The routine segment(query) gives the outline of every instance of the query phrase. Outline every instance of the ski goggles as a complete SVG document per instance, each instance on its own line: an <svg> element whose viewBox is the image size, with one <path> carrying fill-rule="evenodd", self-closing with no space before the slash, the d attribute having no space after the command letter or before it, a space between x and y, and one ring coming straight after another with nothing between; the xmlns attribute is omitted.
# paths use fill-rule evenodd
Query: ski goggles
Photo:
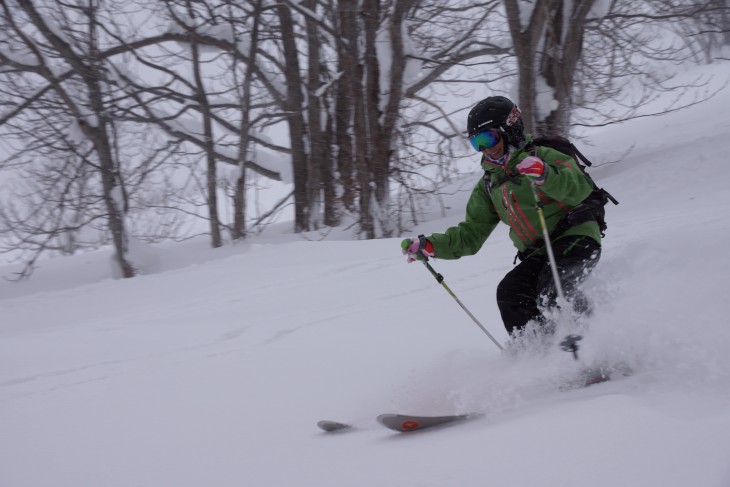
<svg viewBox="0 0 730 487"><path fill-rule="evenodd" d="M475 151L480 152L485 149L491 148L498 144L501 138L498 131L492 128L493 129L487 129L470 136L469 140Z"/></svg>

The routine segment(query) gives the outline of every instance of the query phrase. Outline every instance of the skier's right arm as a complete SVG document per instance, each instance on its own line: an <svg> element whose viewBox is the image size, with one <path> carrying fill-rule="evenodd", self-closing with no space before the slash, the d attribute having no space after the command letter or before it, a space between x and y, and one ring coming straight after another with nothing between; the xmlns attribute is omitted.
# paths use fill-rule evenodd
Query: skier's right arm
<svg viewBox="0 0 730 487"><path fill-rule="evenodd" d="M442 259L457 259L461 257L475 254L480 249L500 220L492 202L486 192L482 181L480 181L473 190L467 204L465 220L441 233L434 233L426 238L433 244L435 257Z"/></svg>

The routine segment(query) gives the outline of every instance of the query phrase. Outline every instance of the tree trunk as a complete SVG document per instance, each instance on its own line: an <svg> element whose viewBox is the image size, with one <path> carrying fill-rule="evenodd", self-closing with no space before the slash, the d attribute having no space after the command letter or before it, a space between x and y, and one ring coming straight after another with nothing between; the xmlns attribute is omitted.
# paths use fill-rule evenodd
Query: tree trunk
<svg viewBox="0 0 730 487"><path fill-rule="evenodd" d="M332 114L331 104L327 98L323 98L323 107L326 114L325 128L323 134L323 142L326 152L326 157L323 161L322 169L322 184L324 208L324 212L323 216L325 225L331 227L338 226L341 222L341 209L337 194L338 185L336 181L335 168L335 151L334 147L335 133L334 117Z"/></svg>
<svg viewBox="0 0 730 487"><path fill-rule="evenodd" d="M565 2L559 2L554 5L554 10L550 12L545 38L544 49L540 62L540 72L547 84L553 91L553 95L557 105L554 109L550 110L543 119L537 121L535 127L537 132L543 135L565 135L569 133L571 114L573 107L573 93L575 70L581 55L585 28L586 17L593 4L593 0L580 0L571 3L572 8L566 23Z"/></svg>
<svg viewBox="0 0 730 487"><path fill-rule="evenodd" d="M313 230L321 227L324 208L323 193L323 167L329 163L330 157L329 149L324 142L324 134L322 128L322 117L321 96L318 91L322 82L321 77L320 42L317 23L311 16L305 16L305 22L308 48L307 111L309 146L309 152L307 176L308 203L309 209L307 228ZM317 0L306 0L302 2L302 6L312 11L316 11Z"/></svg>
<svg viewBox="0 0 730 487"><path fill-rule="evenodd" d="M375 153L381 146L381 134L379 120L381 113L379 105L380 97L380 70L376 47L377 34L379 26L380 10L380 4L378 0L363 0L362 5L362 13L364 32L364 57L363 61L364 73L364 125L363 138L366 142L359 148L364 149L363 155L364 160L359 172L360 188L360 213L361 227L366 238L371 239L376 237L376 231L373 219L373 197L376 183L373 178L375 167Z"/></svg>
<svg viewBox="0 0 730 487"><path fill-rule="evenodd" d="M290 9L284 2L277 4L277 11L280 23L285 62L285 77L287 88L287 95L285 105L286 117L290 132L294 185L295 221L295 232L301 232L309 230L309 208L307 184L307 178L308 155L304 141L306 137L306 122L303 115L304 105L304 100L301 90L303 84L295 39L294 26Z"/></svg>
<svg viewBox="0 0 730 487"><path fill-rule="evenodd" d="M211 247L216 248L222 247L222 240L218 207L217 182L217 160L215 151L211 111L201 71L201 58L197 38L197 34L193 32L191 36L192 70L195 83L196 96L201 112L203 127L203 142L206 164L206 179L207 201L211 239ZM188 2L188 11L191 18L195 19L195 14L189 0Z"/></svg>
<svg viewBox="0 0 730 487"><path fill-rule="evenodd" d="M256 1L252 15L253 21L249 54L250 64L246 66L242 89L241 110L241 121L239 139L238 161L240 174L237 178L233 200L234 212L232 239L237 240L244 238L246 234L246 225L245 221L246 211L246 172L245 165L250 143L250 119L252 94L253 70L251 64L255 63L259 37L259 31L261 4L261 0Z"/></svg>
<svg viewBox="0 0 730 487"><path fill-rule="evenodd" d="M357 0L339 0L338 4L339 24L339 33L342 41L337 43L338 53L338 70L341 74L336 83L335 116L335 144L337 167L340 183L342 187L342 204L345 209L355 212L357 189L354 177L356 169L353 135L357 138L357 128L351 133L354 123L353 116L360 93L358 81L358 61L359 57L358 42L358 27L356 14L357 6Z"/></svg>
<svg viewBox="0 0 730 487"><path fill-rule="evenodd" d="M518 0L505 0L505 7L510 31L517 59L518 73L518 99L514 100L518 105L521 111L526 130L530 131L535 128L539 121L537 101L537 69L536 62L541 39L543 35L548 14L555 9L555 5L564 0L537 0L532 10L528 25L523 29L520 8Z"/></svg>
<svg viewBox="0 0 730 487"><path fill-rule="evenodd" d="M406 15L414 0L399 0L394 3L389 17L388 34L391 50L390 55L384 57L390 60L390 66L383 66L389 73L387 93L382 93L377 97L378 103L384 106L382 113L377 105L373 107L372 114L378 113L378 130L372 157L372 177L374 194L373 209L379 231L377 236L384 237L391 237L394 231L389 212L390 182L390 170L393 153L392 145L396 135L397 123L401 116L400 109L403 96L403 86L405 69L407 64L403 37L405 27L404 23ZM387 97L384 104L379 97Z"/></svg>
<svg viewBox="0 0 730 487"><path fill-rule="evenodd" d="M103 70L98 65L101 61L96 36L98 26L95 7L92 7L86 11L89 55L81 58L65 40L49 29L43 16L39 14L32 3L19 2L20 7L24 9L31 21L56 49L61 57L78 71L88 92L88 102L91 113L96 119L96 123L89 124L79 112L76 103L69 101L69 107L76 109L72 114L78 118L79 125L83 128L85 134L91 141L99 161L99 168L102 185L102 197L107 211L108 227L112 237L115 261L118 265L122 276L126 278L134 277L136 272L127 257L128 245L123 210L122 192L118 187L118 168L112 152L108 130L109 121L101 83L104 78ZM55 88L60 98L67 98L66 94L58 84Z"/></svg>
<svg viewBox="0 0 730 487"><path fill-rule="evenodd" d="M135 268L127 258L128 248L128 240L124 220L122 193L119 187L118 172L109 144L105 121L100 121L99 126L94 128L92 138L99 160L102 184L103 199L108 212L108 225L115 251L114 257L123 278L135 277L136 273ZM94 99L100 100L100 91L92 90L90 97L93 106L98 104Z"/></svg>
<svg viewBox="0 0 730 487"><path fill-rule="evenodd" d="M725 45L730 45L730 0L718 0L720 4L721 8L721 27L723 30L723 37Z"/></svg>

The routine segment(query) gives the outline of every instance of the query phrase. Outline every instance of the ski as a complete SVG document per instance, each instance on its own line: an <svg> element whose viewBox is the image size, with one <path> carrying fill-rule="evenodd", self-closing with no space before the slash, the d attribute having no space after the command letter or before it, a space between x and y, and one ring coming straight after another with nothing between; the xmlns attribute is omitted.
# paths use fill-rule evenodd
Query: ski
<svg viewBox="0 0 730 487"><path fill-rule="evenodd" d="M403 433L422 430L442 426L451 425L483 416L483 413L467 413L438 416L424 416L401 414L380 414L376 419L379 424L391 430ZM627 367L620 368L593 367L583 369L576 378L572 379L561 385L560 390L566 390L585 387L609 381L613 372L621 372L624 376L631 375L632 371ZM567 335L560 344L561 350L572 353L574 360L579 361L578 353L579 347L578 343L583 337L579 335ZM354 429L353 425L331 420L321 420L316 425L325 432L334 432Z"/></svg>
<svg viewBox="0 0 730 487"><path fill-rule="evenodd" d="M346 430L354 428L350 424L329 420L321 420L316 424L319 428L326 432L333 432Z"/></svg>
<svg viewBox="0 0 730 487"><path fill-rule="evenodd" d="M603 365L598 367L587 367L582 369L578 377L565 385L562 389L581 388L610 381L613 375L626 377L633 375L634 371L630 365L621 362L610 366ZM560 342L560 346L563 351L570 352L575 360L579 360L578 353L579 347L577 343L583 339L582 335L568 335Z"/></svg>
<svg viewBox="0 0 730 487"><path fill-rule="evenodd" d="M608 370L604 368L588 368L582 370L577 374L569 378L565 378L558 388L562 391L566 391L584 388L612 380Z"/></svg>
<svg viewBox="0 0 730 487"><path fill-rule="evenodd" d="M607 369L602 367L600 368L591 368L584 370L582 374L582 378L584 383L584 387L608 381L611 379L610 375Z"/></svg>
<svg viewBox="0 0 730 487"><path fill-rule="evenodd" d="M397 432L408 432L417 431L438 426L443 426L481 417L482 413L469 413L467 414L462 414L439 416L419 416L399 414L381 414L375 419L383 426Z"/></svg>
<svg viewBox="0 0 730 487"><path fill-rule="evenodd" d="M466 420L475 419L484 415L481 413L470 413L468 414L461 414L438 416L424 416L400 414L380 414L376 419L379 424L391 430L399 432L408 432L415 431L462 422ZM351 424L330 420L319 420L316 425L323 431L329 433L346 431L355 429L355 427Z"/></svg>

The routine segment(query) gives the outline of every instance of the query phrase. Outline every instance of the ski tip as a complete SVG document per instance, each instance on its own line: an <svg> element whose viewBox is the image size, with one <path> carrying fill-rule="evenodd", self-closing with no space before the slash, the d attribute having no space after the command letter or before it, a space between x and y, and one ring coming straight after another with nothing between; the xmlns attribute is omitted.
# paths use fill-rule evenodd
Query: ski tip
<svg viewBox="0 0 730 487"><path fill-rule="evenodd" d="M322 430L326 432L331 432L347 430L352 428L352 425L345 423L335 421L327 420L321 420L317 422L317 426Z"/></svg>
<svg viewBox="0 0 730 487"><path fill-rule="evenodd" d="M428 428L450 424L452 424L469 419L473 419L483 415L479 413L471 413L467 414L461 414L442 416L417 416L398 414L381 414L375 419L383 426L396 432L409 432L422 430Z"/></svg>

